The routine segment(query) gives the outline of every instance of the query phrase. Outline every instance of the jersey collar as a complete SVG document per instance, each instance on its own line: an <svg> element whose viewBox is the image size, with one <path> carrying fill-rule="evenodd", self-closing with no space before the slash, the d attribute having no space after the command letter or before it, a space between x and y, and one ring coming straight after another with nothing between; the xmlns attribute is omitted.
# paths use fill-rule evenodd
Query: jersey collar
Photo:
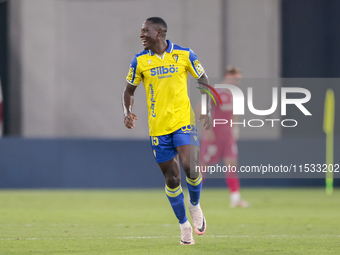
<svg viewBox="0 0 340 255"><path fill-rule="evenodd" d="M170 40L166 40L166 41L168 44L168 48L166 50L167 53L172 53L173 49L173 44ZM149 55L151 55L151 56L155 54L152 50L149 50Z"/></svg>

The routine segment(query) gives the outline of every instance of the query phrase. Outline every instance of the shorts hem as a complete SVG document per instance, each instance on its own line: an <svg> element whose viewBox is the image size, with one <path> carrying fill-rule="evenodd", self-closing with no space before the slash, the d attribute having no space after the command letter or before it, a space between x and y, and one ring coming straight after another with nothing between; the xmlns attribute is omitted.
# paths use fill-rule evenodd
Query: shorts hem
<svg viewBox="0 0 340 255"><path fill-rule="evenodd" d="M156 164L157 163L160 164L158 163L163 163L168 161L174 158L178 153L177 150L176 152L169 156L165 158L159 159L154 159L156 160Z"/></svg>
<svg viewBox="0 0 340 255"><path fill-rule="evenodd" d="M179 144L174 145L175 149L176 148L180 146L187 145L194 145L200 147L200 144L199 143L197 144L192 143L188 142L184 142Z"/></svg>

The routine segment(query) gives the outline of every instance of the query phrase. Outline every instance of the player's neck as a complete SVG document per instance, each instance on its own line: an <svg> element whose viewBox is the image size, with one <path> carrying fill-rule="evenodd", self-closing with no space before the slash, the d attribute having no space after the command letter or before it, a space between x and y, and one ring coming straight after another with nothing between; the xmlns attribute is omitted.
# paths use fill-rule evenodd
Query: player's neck
<svg viewBox="0 0 340 255"><path fill-rule="evenodd" d="M155 46L153 49L151 49L153 52L161 56L166 50L168 48L168 44L165 39L161 41L160 42L160 43L156 45Z"/></svg>

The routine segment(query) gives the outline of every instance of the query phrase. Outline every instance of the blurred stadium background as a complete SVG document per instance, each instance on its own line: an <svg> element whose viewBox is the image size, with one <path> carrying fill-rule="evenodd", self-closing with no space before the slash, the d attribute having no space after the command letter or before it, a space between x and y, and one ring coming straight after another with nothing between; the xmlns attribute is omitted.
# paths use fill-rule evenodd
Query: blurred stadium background
<svg viewBox="0 0 340 255"><path fill-rule="evenodd" d="M255 93L254 101L260 106L271 105L271 86L292 86L289 81L277 78L336 78L340 76L340 40L339 19L340 2L336 0L325 1L317 0L236 0L141 0L137 1L101 0L0 0L0 71L3 99L3 137L0 141L0 188L126 188L163 187L163 177L153 159L148 139L147 113L144 88L137 89L134 111L139 118L136 128L132 132L123 126L121 95L130 61L134 54L142 50L139 36L141 24L148 16L162 16L168 24L168 38L178 44L194 49L209 76L217 79L222 77L225 66L229 64L240 66L246 79L271 78L273 82L264 82L259 86L265 93ZM239 143L240 165L250 165L260 162L276 164L293 163L325 163L325 135L322 130L323 108L326 89L332 86L336 98L340 91L337 79L333 79L325 85L325 79L312 79L306 86L312 93L312 100L306 105L314 116L304 119L296 107L288 110L287 117L299 120L298 128L280 128L262 129L256 133L241 130L241 139ZM291 179L242 179L242 186L324 186L324 179ZM339 118L335 120L335 160L339 154ZM206 182L207 186L225 186L223 179ZM340 106L336 103L336 113Z"/></svg>
<svg viewBox="0 0 340 255"><path fill-rule="evenodd" d="M314 116L306 117L295 107L288 107L286 119L296 119L299 123L296 128L264 127L257 130L241 129L239 144L239 165L260 165L321 164L325 163L325 135L322 130L326 89L333 88L335 95L334 163L338 163L340 151L339 120L337 116L340 106L337 99L340 93L340 1L335 0L63 0L0 0L0 77L1 81L0 106L0 125L3 129L0 145L0 254L7 254L165 254L188 254L193 253L224 254L228 251L240 254L262 254L266 252L285 254L339 254L339 188L329 197L324 190L325 178L241 178L241 192L243 197L251 202L252 208L236 210L228 208L228 192L223 178L210 179L204 183L204 187L214 187L202 191L202 207L208 220L208 231L203 237L195 237L195 247L179 247L178 225L163 191L164 183L163 177L152 155L148 135L146 100L143 86L136 90L134 112L139 118L133 131L126 129L123 123L121 97L131 58L143 49L139 37L141 25L149 16L161 16L168 24L168 38L175 43L194 50L212 81L220 81L227 63L241 67L244 77L241 87L254 86L254 105L260 109L268 109L271 104L271 87L305 87L311 92L312 98L305 106ZM334 187L340 187L339 179L334 179ZM271 117L282 118L276 111Z"/></svg>

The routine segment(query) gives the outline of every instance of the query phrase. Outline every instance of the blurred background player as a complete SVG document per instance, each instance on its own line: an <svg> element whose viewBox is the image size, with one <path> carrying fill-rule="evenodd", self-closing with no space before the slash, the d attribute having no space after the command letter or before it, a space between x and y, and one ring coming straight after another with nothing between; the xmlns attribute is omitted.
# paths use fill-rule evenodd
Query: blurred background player
<svg viewBox="0 0 340 255"><path fill-rule="evenodd" d="M225 166L237 166L238 164L238 149L236 140L238 139L239 133L239 128L236 124L231 127L230 120L237 123L238 119L237 116L233 116L233 98L231 92L227 89L216 89L221 99L222 103L215 106L212 102L212 119L227 119L229 124L213 126L210 131L202 131L200 158L200 162L202 166L206 166L219 163L222 159ZM246 201L241 199L240 190L240 182L237 173L227 172L226 175L226 183L230 192L230 207L249 207L249 203ZM238 86L242 77L242 73L240 67L227 66L222 84L229 84Z"/></svg>

